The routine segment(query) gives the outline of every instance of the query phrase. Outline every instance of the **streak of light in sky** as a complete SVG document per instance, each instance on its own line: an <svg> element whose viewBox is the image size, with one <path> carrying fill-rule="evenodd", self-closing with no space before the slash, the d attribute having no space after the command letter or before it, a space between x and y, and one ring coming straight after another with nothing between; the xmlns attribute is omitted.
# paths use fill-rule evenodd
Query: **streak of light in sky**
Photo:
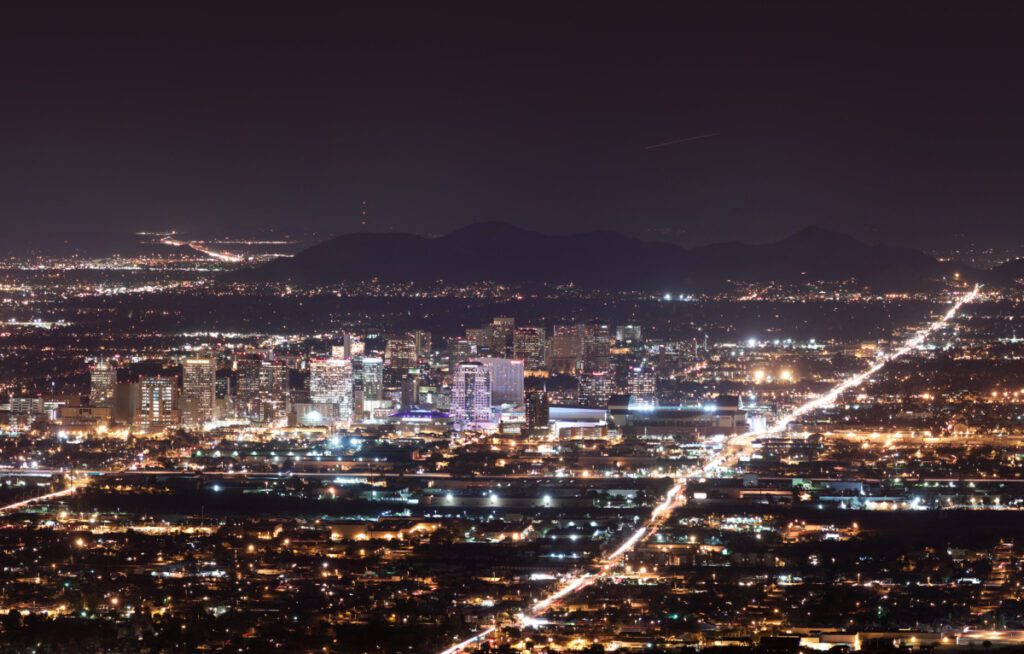
<svg viewBox="0 0 1024 654"><path fill-rule="evenodd" d="M718 133L708 133L669 141L651 145L644 147L644 150L650 150L669 146L683 143L691 141L709 138L716 136L718 136Z"/></svg>

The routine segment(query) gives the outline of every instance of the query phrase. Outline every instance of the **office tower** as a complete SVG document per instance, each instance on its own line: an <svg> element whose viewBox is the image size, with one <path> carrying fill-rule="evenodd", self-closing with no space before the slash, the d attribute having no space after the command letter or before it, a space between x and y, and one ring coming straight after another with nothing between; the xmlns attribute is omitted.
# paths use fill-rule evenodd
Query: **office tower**
<svg viewBox="0 0 1024 654"><path fill-rule="evenodd" d="M139 403L141 399L140 383L136 382L122 382L115 385L113 400L113 418L116 423L125 424L136 424L139 413Z"/></svg>
<svg viewBox="0 0 1024 654"><path fill-rule="evenodd" d="M581 366L584 373L601 372L610 370L610 354L611 330L609 325L598 323L588 323L581 326Z"/></svg>
<svg viewBox="0 0 1024 654"><path fill-rule="evenodd" d="M403 410L409 409L418 405L419 401L419 385L420 381L418 376L409 375L401 380L401 401L400 405Z"/></svg>
<svg viewBox="0 0 1024 654"><path fill-rule="evenodd" d="M363 364L364 356L361 354L351 358L352 366L352 410L353 420L359 420L363 419L365 415L364 388L364 375Z"/></svg>
<svg viewBox="0 0 1024 654"><path fill-rule="evenodd" d="M485 349L488 349L486 329L480 328L467 328L465 331L465 339L472 344L476 352L479 352Z"/></svg>
<svg viewBox="0 0 1024 654"><path fill-rule="evenodd" d="M343 346L332 346L332 357L337 358L350 358L358 356L362 356L365 352L365 344L360 337L346 331L343 335Z"/></svg>
<svg viewBox="0 0 1024 654"><path fill-rule="evenodd" d="M32 428L34 422L45 415L45 404L42 397L11 397L9 404L10 408L8 417L9 421L9 428L15 432L27 431Z"/></svg>
<svg viewBox="0 0 1024 654"><path fill-rule="evenodd" d="M492 320L491 324L485 327L485 334L487 342L488 352L492 357L503 358L511 358L513 354L514 342L515 323L514 318L508 317L497 317Z"/></svg>
<svg viewBox="0 0 1024 654"><path fill-rule="evenodd" d="M449 370L452 370L456 364L476 357L478 353L477 343L469 338L456 337L449 342L449 359L448 364Z"/></svg>
<svg viewBox="0 0 1024 654"><path fill-rule="evenodd" d="M352 363L350 359L327 358L310 361L310 399L313 404L329 404L337 407L339 421L345 423L351 422L352 417L353 384Z"/></svg>
<svg viewBox="0 0 1024 654"><path fill-rule="evenodd" d="M383 389L383 405L389 407L399 407L401 404L401 384L400 382L396 384L386 383Z"/></svg>
<svg viewBox="0 0 1024 654"><path fill-rule="evenodd" d="M638 343L642 342L642 329L640 325L618 325L615 329L615 340L621 343Z"/></svg>
<svg viewBox="0 0 1024 654"><path fill-rule="evenodd" d="M176 377L168 376L145 376L140 379L138 388L140 395L136 425L144 432L153 432L177 425L180 419L178 403L178 390Z"/></svg>
<svg viewBox="0 0 1024 654"><path fill-rule="evenodd" d="M223 419L232 415L232 391L231 374L229 370L225 369L218 369L216 374L215 387L215 420Z"/></svg>
<svg viewBox="0 0 1024 654"><path fill-rule="evenodd" d="M520 360L491 357L485 357L476 359L487 367L490 382L491 400L494 405L522 403L524 391L524 363Z"/></svg>
<svg viewBox="0 0 1024 654"><path fill-rule="evenodd" d="M421 408L432 408L436 409L441 401L442 394L436 385L429 385L425 384L425 380L421 379L417 391L418 392L417 405Z"/></svg>
<svg viewBox="0 0 1024 654"><path fill-rule="evenodd" d="M42 397L38 396L34 397L12 397L9 402L10 412L13 413L29 415L40 415L44 413L45 409L45 403Z"/></svg>
<svg viewBox="0 0 1024 654"><path fill-rule="evenodd" d="M232 387L231 380L230 371L226 370L218 370L216 375L215 388L215 396L217 400L224 400L230 396Z"/></svg>
<svg viewBox="0 0 1024 654"><path fill-rule="evenodd" d="M182 421L185 426L191 428L197 428L214 419L214 414L216 395L216 358L212 356L186 358L182 364L182 378L181 409Z"/></svg>
<svg viewBox="0 0 1024 654"><path fill-rule="evenodd" d="M580 327L576 325L555 325L552 338L548 342L546 357L547 366L550 371L562 373L575 373L578 367L581 353L581 342Z"/></svg>
<svg viewBox="0 0 1024 654"><path fill-rule="evenodd" d="M491 395L488 369L484 364L477 361L470 361L457 364L453 373L450 410L455 430L479 428L491 422Z"/></svg>
<svg viewBox="0 0 1024 654"><path fill-rule="evenodd" d="M286 417L288 410L290 388L289 383L289 369L285 361L281 360L266 361L261 361L259 384L259 414L258 419L262 422L276 422Z"/></svg>
<svg viewBox="0 0 1024 654"><path fill-rule="evenodd" d="M547 428L549 421L549 399L547 393L541 390L532 390L526 394L525 400L526 412L526 428L531 430Z"/></svg>
<svg viewBox="0 0 1024 654"><path fill-rule="evenodd" d="M384 374L384 364L383 359L376 357L363 357L361 364L362 372L361 376L363 411L370 414L381 407L383 402Z"/></svg>
<svg viewBox="0 0 1024 654"><path fill-rule="evenodd" d="M246 354L238 358L235 363L237 378L237 384L235 413L238 418L258 419L260 412L260 381L263 357L256 354Z"/></svg>
<svg viewBox="0 0 1024 654"><path fill-rule="evenodd" d="M523 360L525 369L529 371L538 371L544 369L545 359L545 331L543 327L523 326L515 329L513 340L513 358Z"/></svg>
<svg viewBox="0 0 1024 654"><path fill-rule="evenodd" d="M629 369L627 384L631 404L641 406L654 406L656 402L656 375L652 365L645 361L640 364Z"/></svg>
<svg viewBox="0 0 1024 654"><path fill-rule="evenodd" d="M385 349L385 363L396 379L400 377L411 369L416 369L418 361L416 333L408 332L388 340Z"/></svg>
<svg viewBox="0 0 1024 654"><path fill-rule="evenodd" d="M600 372L581 373L579 380L579 396L580 404L589 407L606 407L614 389L614 385L612 375L606 371L598 371Z"/></svg>
<svg viewBox="0 0 1024 654"><path fill-rule="evenodd" d="M423 330L417 330L409 332L415 345L416 355L421 362L429 359L432 349L432 336L431 332Z"/></svg>
<svg viewBox="0 0 1024 654"><path fill-rule="evenodd" d="M90 404L97 406L112 406L115 387L117 383L117 370L108 359L100 359L90 370Z"/></svg>

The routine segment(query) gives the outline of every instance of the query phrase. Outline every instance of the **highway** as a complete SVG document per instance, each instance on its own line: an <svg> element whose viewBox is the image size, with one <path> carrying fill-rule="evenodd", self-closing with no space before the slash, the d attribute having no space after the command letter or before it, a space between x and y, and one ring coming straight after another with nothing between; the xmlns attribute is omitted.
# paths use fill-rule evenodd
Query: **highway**
<svg viewBox="0 0 1024 654"><path fill-rule="evenodd" d="M981 287L976 286L955 301L946 313L916 332L899 347L878 357L870 367L845 379L826 392L785 413L765 430L740 434L727 438L720 452L702 465L682 472L675 478L676 483L640 528L635 531L594 569L581 570L564 578L558 588L532 605L529 611L517 616L518 622L524 625L534 624L546 611L563 598L609 575L619 562L638 545L654 535L672 512L683 500L686 483L695 478L723 472L733 467L752 450L753 443L757 438L783 432L795 420L816 410L832 406L846 392L864 383L890 363L920 347L931 335L947 326L963 306L977 299ZM445 650L440 654L456 654L487 637L502 625L496 624Z"/></svg>
<svg viewBox="0 0 1024 654"><path fill-rule="evenodd" d="M244 257L229 252L214 250L199 241L181 241L169 237L164 237L161 242L167 245L177 247L188 247L200 253L217 260L235 263L245 261Z"/></svg>
<svg viewBox="0 0 1024 654"><path fill-rule="evenodd" d="M0 514L18 510L33 504L61 498L74 494L80 486L74 485L63 490L50 493L34 497L7 505L0 508Z"/></svg>

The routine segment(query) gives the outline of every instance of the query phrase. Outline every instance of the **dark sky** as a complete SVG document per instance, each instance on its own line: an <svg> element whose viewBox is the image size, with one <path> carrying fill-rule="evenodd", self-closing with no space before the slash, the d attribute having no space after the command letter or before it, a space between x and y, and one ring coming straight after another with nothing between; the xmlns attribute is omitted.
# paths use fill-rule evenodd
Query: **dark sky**
<svg viewBox="0 0 1024 654"><path fill-rule="evenodd" d="M928 246L972 240L1004 244L1024 238L1024 40L1020 36L1023 13L1011 4L922 2L694 3L558 3L335 2L328 9L283 1L274 12L249 4L134 3L25 4L0 16L0 223L13 230L305 227L336 233L358 230L361 201L368 202L371 229L440 233L471 222L496 219L557 232L604 228L691 245L726 239L771 240L810 223L836 228L870 240ZM717 136L650 150L644 146L709 133Z"/></svg>

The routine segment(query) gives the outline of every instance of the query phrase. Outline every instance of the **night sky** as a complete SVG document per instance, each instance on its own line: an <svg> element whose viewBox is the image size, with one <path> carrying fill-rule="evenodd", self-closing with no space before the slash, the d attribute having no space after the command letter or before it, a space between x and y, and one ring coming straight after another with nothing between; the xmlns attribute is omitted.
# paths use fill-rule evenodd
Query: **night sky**
<svg viewBox="0 0 1024 654"><path fill-rule="evenodd" d="M1024 12L1009 3L616 3L604 12L591 3L338 3L329 9L284 2L276 12L241 3L211 9L177 3L40 5L2 12L0 23L0 221L7 234L154 229L229 230L269 227L339 233L360 230L360 206L367 202L369 229L437 234L480 220L501 220L557 233L602 228L690 245L725 240L772 241L810 223L837 229L874 241L936 247L964 241L1007 243L1024 238L1024 40L1019 36ZM651 149L651 145L708 134L716 135Z"/></svg>

